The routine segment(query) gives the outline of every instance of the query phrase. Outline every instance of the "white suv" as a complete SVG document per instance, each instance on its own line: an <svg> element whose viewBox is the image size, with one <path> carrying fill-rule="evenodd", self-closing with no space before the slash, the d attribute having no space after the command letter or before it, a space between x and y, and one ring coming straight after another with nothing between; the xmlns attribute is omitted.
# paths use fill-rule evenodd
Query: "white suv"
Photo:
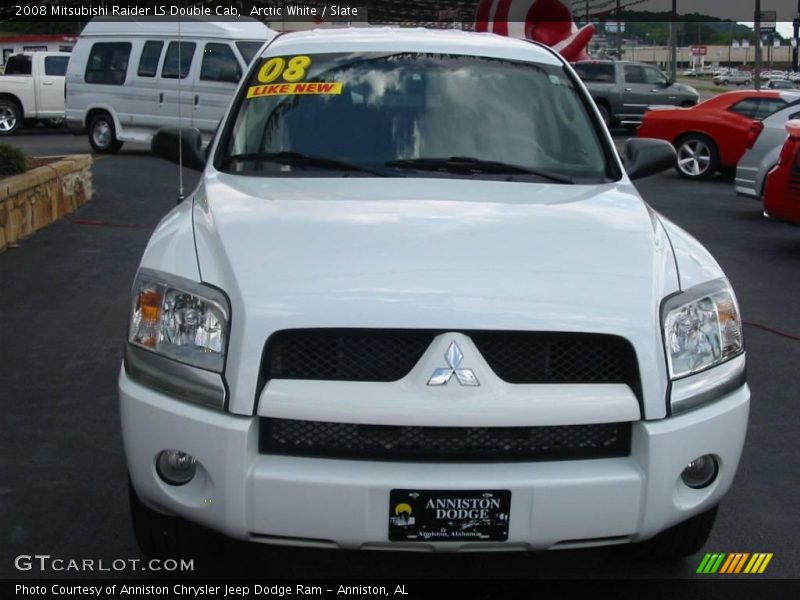
<svg viewBox="0 0 800 600"><path fill-rule="evenodd" d="M331 548L453 551L567 548L652 540L645 546L659 555L680 556L699 550L711 529L717 505L732 484L743 446L749 407L740 317L733 291L716 262L697 241L645 205L630 180L675 166L675 151L664 141L633 139L621 160L584 86L560 56L542 45L485 34L393 29L355 29L290 34L276 38L253 64L205 160L197 130L161 130L151 143L156 154L175 160L180 146L185 165L204 170L197 190L162 221L146 249L133 289L128 343L120 381L120 404L135 533L144 552L156 556L179 550L201 553L214 547L184 530L215 531L240 540Z"/></svg>

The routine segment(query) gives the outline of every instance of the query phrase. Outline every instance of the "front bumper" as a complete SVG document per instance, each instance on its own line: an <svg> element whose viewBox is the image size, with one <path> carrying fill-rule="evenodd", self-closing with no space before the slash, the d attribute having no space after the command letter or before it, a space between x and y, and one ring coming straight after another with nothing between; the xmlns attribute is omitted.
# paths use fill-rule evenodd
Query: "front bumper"
<svg viewBox="0 0 800 600"><path fill-rule="evenodd" d="M744 385L707 406L665 420L634 423L631 455L623 458L532 463L464 464L377 462L260 455L258 451L258 418L238 416L178 401L131 381L123 370L120 379L120 404L125 451L133 487L144 503L161 512L178 515L238 539L283 544L354 549L395 549L453 551L518 549L523 550L592 546L645 539L717 504L732 484L743 446L749 410L749 389ZM390 542L388 538L389 494L391 489L509 489L512 500L508 542ZM177 487L166 485L155 472L155 457L164 449L180 449L198 458L198 474L188 485ZM696 491L680 483L680 473L691 460L703 454L714 454L720 462L719 476L710 487Z"/></svg>

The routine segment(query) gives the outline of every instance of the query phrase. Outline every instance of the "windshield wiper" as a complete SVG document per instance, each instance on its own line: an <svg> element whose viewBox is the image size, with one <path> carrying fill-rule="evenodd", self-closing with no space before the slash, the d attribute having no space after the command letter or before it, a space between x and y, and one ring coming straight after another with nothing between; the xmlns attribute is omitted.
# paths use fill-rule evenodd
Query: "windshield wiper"
<svg viewBox="0 0 800 600"><path fill-rule="evenodd" d="M570 184L575 183L572 178L554 173L533 169L512 164L469 157L451 157L449 158L422 158L394 160L387 162L385 166L394 168L436 171L455 173L474 174L478 173L489 174L531 175L559 183Z"/></svg>
<svg viewBox="0 0 800 600"><path fill-rule="evenodd" d="M387 173L361 165L356 164L325 157L312 156L297 152L281 151L283 152L264 152L236 154L222 158L222 166L226 167L234 162L263 161L291 165L315 167L353 172L362 172L381 177L389 177Z"/></svg>

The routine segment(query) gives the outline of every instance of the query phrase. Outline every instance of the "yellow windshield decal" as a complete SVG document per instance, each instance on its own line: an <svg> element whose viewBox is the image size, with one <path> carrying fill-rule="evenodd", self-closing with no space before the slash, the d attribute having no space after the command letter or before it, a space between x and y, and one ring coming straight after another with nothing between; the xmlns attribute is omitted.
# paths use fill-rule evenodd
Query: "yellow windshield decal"
<svg viewBox="0 0 800 600"><path fill-rule="evenodd" d="M307 83L296 83L276 84L258 85L248 88L247 99L253 98L286 95L338 95L342 94L343 88L343 83L309 82Z"/></svg>

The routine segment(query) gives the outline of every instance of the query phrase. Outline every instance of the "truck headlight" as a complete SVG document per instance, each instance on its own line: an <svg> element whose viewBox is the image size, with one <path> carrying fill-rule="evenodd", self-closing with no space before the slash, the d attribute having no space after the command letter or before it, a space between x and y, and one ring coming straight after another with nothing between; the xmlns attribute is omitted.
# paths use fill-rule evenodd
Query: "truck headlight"
<svg viewBox="0 0 800 600"><path fill-rule="evenodd" d="M720 279L696 287L672 297L666 301L662 310L665 345L671 380L679 379L705 370L723 363L744 352L741 318L735 296L727 280Z"/></svg>
<svg viewBox="0 0 800 600"><path fill-rule="evenodd" d="M179 362L208 371L222 373L226 356L230 312L227 297L215 288L156 271L142 269L137 276L134 286L128 341L132 344Z"/></svg>

